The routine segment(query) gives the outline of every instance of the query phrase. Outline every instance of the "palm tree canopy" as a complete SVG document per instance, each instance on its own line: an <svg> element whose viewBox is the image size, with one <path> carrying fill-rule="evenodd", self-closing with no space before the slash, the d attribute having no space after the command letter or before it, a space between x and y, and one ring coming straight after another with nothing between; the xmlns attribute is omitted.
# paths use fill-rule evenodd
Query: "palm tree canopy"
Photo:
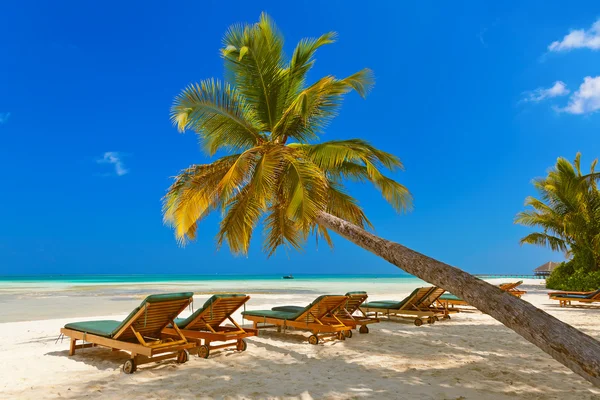
<svg viewBox="0 0 600 400"><path fill-rule="evenodd" d="M193 165L177 175L163 200L164 220L174 227L176 237L182 243L196 238L197 224L212 211L221 210L223 215L217 240L219 246L226 242L233 253L247 253L253 231L261 221L264 225L265 235L264 249L271 255L281 244L299 249L312 231L332 245L329 233L315 221L319 212L327 212L362 227L372 226L355 198L349 195L344 185L347 180L372 183L398 212L411 208L411 195L405 187L382 173L403 167L396 156L378 149L361 139L339 140L315 143L331 119L336 115L345 94L355 91L364 98L373 84L373 73L366 68L343 79L328 75L308 85L306 75L313 65L316 50L335 41L335 33L327 33L316 39L303 39L296 46L290 59L286 58L283 51L284 39L271 19L264 12L256 24L234 25L226 32L221 52L226 68L226 83L212 78L189 86L175 99L170 118L180 131L192 130L197 133L205 150L212 156L220 151L229 154L209 164Z"/></svg>
<svg viewBox="0 0 600 400"><path fill-rule="evenodd" d="M514 222L527 226L541 228L542 232L534 232L521 239L521 244L526 243L549 247L553 250L568 253L586 252L593 255L596 260L600 260L600 193L597 186L597 181L600 176L595 170L597 160L593 161L589 174L584 174L581 170L581 154L577 153L573 164L562 157L558 159L554 168L550 170L547 177L535 179L533 184L539 194L539 198L528 197L525 203L530 209L519 213Z"/></svg>

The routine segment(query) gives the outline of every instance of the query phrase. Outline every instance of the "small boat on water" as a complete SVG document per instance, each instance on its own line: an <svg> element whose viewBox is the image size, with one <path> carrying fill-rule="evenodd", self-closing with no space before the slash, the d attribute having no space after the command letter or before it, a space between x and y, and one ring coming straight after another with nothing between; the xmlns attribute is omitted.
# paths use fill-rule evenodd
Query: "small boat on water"
<svg viewBox="0 0 600 400"><path fill-rule="evenodd" d="M283 276L283 279L294 279L293 275L291 274L289 275Z"/></svg>

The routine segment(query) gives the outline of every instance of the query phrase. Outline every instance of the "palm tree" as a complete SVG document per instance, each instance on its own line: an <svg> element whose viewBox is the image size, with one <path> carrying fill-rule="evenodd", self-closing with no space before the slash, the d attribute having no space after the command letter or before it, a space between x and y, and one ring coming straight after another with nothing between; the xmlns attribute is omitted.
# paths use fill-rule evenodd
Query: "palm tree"
<svg viewBox="0 0 600 400"><path fill-rule="evenodd" d="M554 168L549 172L547 177L535 179L533 183L541 198L528 197L525 203L530 209L519 213L514 222L527 226L541 228L543 232L532 232L520 240L522 244L531 244L550 247L553 251L562 251L567 255L579 254L585 259L594 261L590 267L591 271L600 267L600 192L597 187L597 180L600 176L595 170L597 160L593 161L589 174L583 174L581 170L581 154L577 153L573 164L564 158L559 158Z"/></svg>
<svg viewBox="0 0 600 400"><path fill-rule="evenodd" d="M358 139L332 141L313 144L338 109L344 95L353 90L365 97L374 80L370 71L365 69L343 79L327 76L307 85L307 72L313 67L315 50L334 41L336 35L330 32L316 39L305 39L299 42L288 62L283 53L283 38L267 15L263 14L257 24L232 26L225 35L222 53L226 68L226 84L216 80L207 80L188 87L176 99L170 116L180 131L194 130L211 156L219 152L228 154L209 164L189 166L177 176L164 199L164 219L174 227L176 238L182 243L195 238L198 223L212 211L221 209L223 216L217 238L219 247L225 242L233 253L247 253L253 231L262 221L266 232L265 251L270 255L280 246L301 247L308 236L313 233L331 243L328 231L333 231L417 277L452 292L501 322L595 385L600 386L600 343L529 304L461 270L369 233L366 228L372 227L357 201L347 193L343 183L349 180L372 183L397 211L408 210L411 204L410 194L404 186L384 175L383 171L403 167L398 158Z"/></svg>

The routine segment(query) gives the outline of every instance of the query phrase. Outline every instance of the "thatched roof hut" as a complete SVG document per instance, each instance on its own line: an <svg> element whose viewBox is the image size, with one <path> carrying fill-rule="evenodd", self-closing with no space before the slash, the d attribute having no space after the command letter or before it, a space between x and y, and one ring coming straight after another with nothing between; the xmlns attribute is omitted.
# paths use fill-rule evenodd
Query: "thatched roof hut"
<svg viewBox="0 0 600 400"><path fill-rule="evenodd" d="M547 276L551 274L551 273L560 263L550 261L538 267L534 270L534 274L537 275Z"/></svg>

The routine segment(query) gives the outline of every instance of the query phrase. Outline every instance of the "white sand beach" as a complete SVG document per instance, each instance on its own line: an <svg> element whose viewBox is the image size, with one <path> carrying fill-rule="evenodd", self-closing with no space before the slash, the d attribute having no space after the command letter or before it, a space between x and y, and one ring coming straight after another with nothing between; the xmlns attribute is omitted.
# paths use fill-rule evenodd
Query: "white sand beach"
<svg viewBox="0 0 600 400"><path fill-rule="evenodd" d="M265 398L300 399L576 399L599 399L600 391L507 328L486 315L473 311L453 315L452 320L416 327L410 322L386 322L370 325L370 334L357 334L345 341L326 342L315 346L307 344L307 332L277 333L273 330L263 331L259 337L248 339L248 350L242 353L228 350L212 353L209 359L193 357L183 365L168 361L143 365L135 374L127 375L120 370L128 354L98 348L82 349L73 357L68 356L68 340L57 340L60 328L66 323L80 320L124 318L146 294L136 294L119 301L107 301L108 289L85 296L82 291L65 288L43 290L38 287L25 293L22 288L3 288L0 330L0 398L37 399L74 398L180 399L205 398L244 399ZM600 309L560 308L548 298L542 280L527 280L521 287L529 292L522 298L600 340ZM266 309L276 305L291 304L303 305L315 299L314 292L290 294L280 293L252 294L247 309ZM402 299L413 287L390 284L350 287L328 283L325 292L365 289L370 292L369 300ZM170 287L154 285L146 288L149 292L161 292ZM195 304L202 304L210 294L195 295Z"/></svg>

